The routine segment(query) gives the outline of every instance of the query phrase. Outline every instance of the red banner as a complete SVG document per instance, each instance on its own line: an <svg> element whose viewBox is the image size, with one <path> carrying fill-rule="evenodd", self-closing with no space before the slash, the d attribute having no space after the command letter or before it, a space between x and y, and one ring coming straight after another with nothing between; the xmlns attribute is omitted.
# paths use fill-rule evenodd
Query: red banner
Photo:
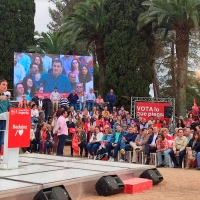
<svg viewBox="0 0 200 200"><path fill-rule="evenodd" d="M142 116L140 117L146 118L147 122L149 120L151 116L155 116L154 117L155 120L158 116L162 121L164 118L164 107L167 106L171 106L170 103L167 103L163 102L165 103L159 102L158 103L152 102L136 102L136 113L138 113Z"/></svg>
<svg viewBox="0 0 200 200"><path fill-rule="evenodd" d="M10 108L9 116L9 120L8 139L8 148L28 147L30 146L30 125L31 115L31 111L30 109L20 108Z"/></svg>

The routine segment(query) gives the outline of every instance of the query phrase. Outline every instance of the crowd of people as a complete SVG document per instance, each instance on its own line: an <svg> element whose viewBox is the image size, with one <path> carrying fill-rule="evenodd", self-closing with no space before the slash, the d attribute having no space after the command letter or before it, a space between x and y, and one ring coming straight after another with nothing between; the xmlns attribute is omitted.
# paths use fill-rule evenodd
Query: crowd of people
<svg viewBox="0 0 200 200"><path fill-rule="evenodd" d="M195 106L189 112L186 120L181 116L177 121L177 126L174 130L170 130L169 126L168 119L162 119L151 116L148 121L137 112L134 118L122 105L119 109L115 106L116 100L116 96L112 88L106 97L105 102L100 95L96 98L92 88L88 94L79 95L73 90L68 96L65 94L60 95L55 87L49 98L46 95L43 100L36 92L34 96L29 102L23 95L23 100L17 105L21 108L31 108L31 119L30 142L30 147L23 148L25 153L30 153L34 152L64 156L63 150L67 140L71 145L71 151L70 156L74 155L76 144L79 148L79 156L91 159L103 159L112 162L117 160L121 162L126 162L126 151L131 151L132 161L135 164L139 162L139 156L142 151L146 158L145 164L150 164L150 159L151 153L156 153L158 160L157 167L170 167L172 163L174 168L181 168L183 162L186 162L186 169L195 166L197 161L197 169L200 170L200 125L198 113ZM10 105L9 100L3 92L2 86L8 83L5 80L0 82L0 100L4 101L6 107L2 109L9 109ZM48 103L54 105L49 109ZM120 153L120 159L117 158ZM103 152L102 156L98 155Z"/></svg>
<svg viewBox="0 0 200 200"><path fill-rule="evenodd" d="M96 97L92 89L84 98L84 102L80 100L83 96L78 96L74 90L67 98L65 95L55 102L54 96L59 95L55 87L51 95L51 99L46 98L42 100L36 95L29 103L32 109L31 116L32 128L31 132L35 131L35 139L31 139L32 147L31 151L36 151L47 153L53 153L57 155L63 155L63 149L65 145L66 139L73 140L74 134L72 130L76 129L75 133L78 139L78 145L80 149L80 157L83 156L96 159L100 149L104 149L104 157L109 161L116 161L120 151L120 161L124 162L126 159L125 155L126 151L132 151L132 163L138 163L140 152L144 152L146 159L145 164L150 164L150 153L157 153L158 161L157 167L169 167L172 160L174 168L182 167L183 160L185 160L187 169L196 164L194 162L199 156L198 163L200 167L200 148L199 129L200 125L198 116L194 116L192 111L189 112L188 117L185 121L181 116L178 120L175 131L170 131L168 119L162 119L151 116L148 121L137 112L134 119L129 112L125 110L123 106L118 110L115 106L116 97L112 89L107 95L105 103L101 96ZM53 115L49 116L41 102L47 101L47 99L53 103ZM74 154L72 142L71 143L71 157ZM24 104L19 102L19 106Z"/></svg>

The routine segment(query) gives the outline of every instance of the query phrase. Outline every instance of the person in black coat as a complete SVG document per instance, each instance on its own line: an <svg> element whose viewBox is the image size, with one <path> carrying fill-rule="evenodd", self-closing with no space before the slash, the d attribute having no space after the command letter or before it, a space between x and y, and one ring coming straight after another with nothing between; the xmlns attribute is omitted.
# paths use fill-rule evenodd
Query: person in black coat
<svg viewBox="0 0 200 200"><path fill-rule="evenodd" d="M156 141L158 137L158 127L154 127L153 130L153 134L149 136L149 138L147 144L145 146L145 152L147 156L147 159L145 164L148 165L149 165L150 159L150 153L156 153L157 148L156 147Z"/></svg>
<svg viewBox="0 0 200 200"><path fill-rule="evenodd" d="M77 102L79 98L77 94L76 95L75 90L72 90L72 92L68 97L68 99L70 103L70 107L74 107L74 110L77 111Z"/></svg>
<svg viewBox="0 0 200 200"><path fill-rule="evenodd" d="M189 142L186 148L187 154L187 162L186 169L189 169L190 167L191 162L195 160L197 157L198 152L200 152L200 136L199 132L195 132L193 135L193 137Z"/></svg>

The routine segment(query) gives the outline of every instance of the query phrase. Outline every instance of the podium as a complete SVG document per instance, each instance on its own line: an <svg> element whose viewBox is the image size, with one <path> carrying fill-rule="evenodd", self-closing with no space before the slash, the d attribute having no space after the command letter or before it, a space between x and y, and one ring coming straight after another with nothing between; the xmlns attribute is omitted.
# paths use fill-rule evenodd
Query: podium
<svg viewBox="0 0 200 200"><path fill-rule="evenodd" d="M30 109L16 108L10 108L10 112L5 112L1 114L0 115L0 120L6 120L6 128L4 132L4 149L3 160L0 165L0 169L14 169L18 168L19 154L19 148L22 147L29 147L30 145Z"/></svg>
<svg viewBox="0 0 200 200"><path fill-rule="evenodd" d="M9 112L5 112L5 113L0 114L0 120L6 120L6 130L4 132L4 150L3 161L0 165L0 169L9 169L18 168L19 151L19 148L8 148L8 138L9 122ZM2 134L1 132L0 134Z"/></svg>

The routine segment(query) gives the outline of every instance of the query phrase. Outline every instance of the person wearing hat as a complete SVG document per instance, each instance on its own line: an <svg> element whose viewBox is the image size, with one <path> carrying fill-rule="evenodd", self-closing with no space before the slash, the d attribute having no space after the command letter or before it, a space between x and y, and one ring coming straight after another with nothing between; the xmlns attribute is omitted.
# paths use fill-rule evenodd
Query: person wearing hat
<svg viewBox="0 0 200 200"><path fill-rule="evenodd" d="M58 110L58 102L60 98L60 96L58 92L57 91L57 87L54 87L54 91L51 93L50 97L51 103L52 101L52 106L53 112Z"/></svg>

